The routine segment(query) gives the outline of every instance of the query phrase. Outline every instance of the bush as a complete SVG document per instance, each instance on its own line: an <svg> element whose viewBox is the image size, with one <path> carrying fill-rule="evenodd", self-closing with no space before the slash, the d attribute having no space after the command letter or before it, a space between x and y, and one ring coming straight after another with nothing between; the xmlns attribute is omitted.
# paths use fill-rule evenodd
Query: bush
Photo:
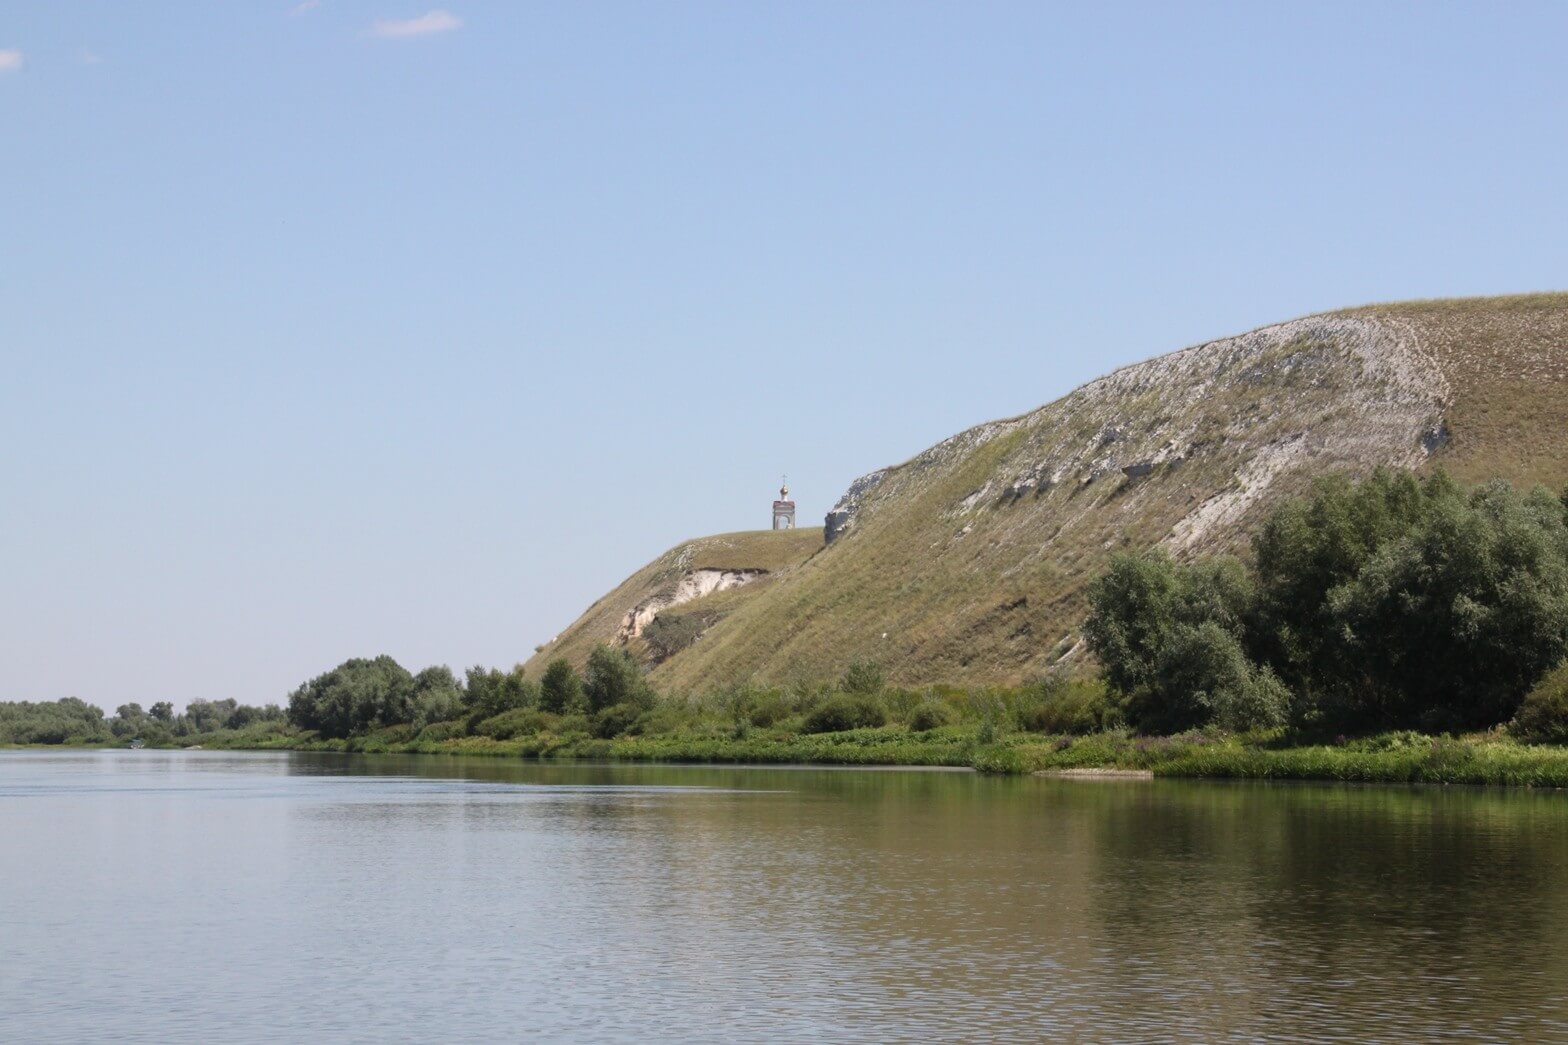
<svg viewBox="0 0 1568 1045"><path fill-rule="evenodd" d="M425 726L414 739L419 742L439 742L448 740L464 735L463 723L452 721L431 723Z"/></svg>
<svg viewBox="0 0 1568 1045"><path fill-rule="evenodd" d="M947 703L932 699L928 699L915 707L908 717L908 726L911 731L924 732L952 725L956 723L958 717L956 711Z"/></svg>
<svg viewBox="0 0 1568 1045"><path fill-rule="evenodd" d="M886 713L880 702L866 695L843 694L830 697L806 715L802 728L805 733L825 733L883 726L886 721Z"/></svg>
<svg viewBox="0 0 1568 1045"><path fill-rule="evenodd" d="M770 728L791 715L791 706L781 693L769 690L750 694L745 704L745 717L749 724L758 728Z"/></svg>
<svg viewBox="0 0 1568 1045"><path fill-rule="evenodd" d="M633 731L644 709L635 705L623 703L604 708L593 716L591 729L592 735L600 739L610 739Z"/></svg>
<svg viewBox="0 0 1568 1045"><path fill-rule="evenodd" d="M1534 743L1568 744L1568 662L1564 662L1551 671L1527 694L1509 727L1510 732L1519 739Z"/></svg>
<svg viewBox="0 0 1568 1045"><path fill-rule="evenodd" d="M1248 674L1239 686L1221 690L1211 695L1215 722L1225 729L1239 732L1280 727L1288 721L1290 706L1290 692L1267 665L1259 669L1250 665Z"/></svg>
<svg viewBox="0 0 1568 1045"><path fill-rule="evenodd" d="M1106 686L1101 680L1067 679L1053 676L1036 687L1032 700L1025 703L1019 713L1020 727L1030 732L1053 734L1086 735L1116 727L1121 717L1121 709L1110 697Z"/></svg>
<svg viewBox="0 0 1568 1045"><path fill-rule="evenodd" d="M871 662L854 662L848 668L840 684L840 688L848 694L870 695L880 693L885 684L884 674L880 666Z"/></svg>
<svg viewBox="0 0 1568 1045"><path fill-rule="evenodd" d="M644 629L641 636L646 644L653 663L661 663L693 645L710 626L718 619L716 614L698 614L676 615L661 612Z"/></svg>
<svg viewBox="0 0 1568 1045"><path fill-rule="evenodd" d="M625 650L601 644L593 649L589 656L584 677L583 689L590 712L596 712L621 704L632 704L642 709L650 708L654 702L654 694L642 675L641 668Z"/></svg>
<svg viewBox="0 0 1568 1045"><path fill-rule="evenodd" d="M500 740L506 740L532 735L549 730L557 720L556 716L533 709L519 708L506 711L476 723L472 730L473 734Z"/></svg>
<svg viewBox="0 0 1568 1045"><path fill-rule="evenodd" d="M654 707L642 713L637 720L631 732L637 735L663 734L674 733L694 725L697 717L697 708L688 701L663 700L656 703Z"/></svg>

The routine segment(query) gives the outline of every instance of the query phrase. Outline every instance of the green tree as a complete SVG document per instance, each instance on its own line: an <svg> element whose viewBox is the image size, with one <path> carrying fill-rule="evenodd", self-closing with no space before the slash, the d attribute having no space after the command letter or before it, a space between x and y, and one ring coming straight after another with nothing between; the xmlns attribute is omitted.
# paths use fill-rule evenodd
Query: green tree
<svg viewBox="0 0 1568 1045"><path fill-rule="evenodd" d="M1525 693L1568 652L1568 531L1559 501L1542 489L1526 496L1493 482L1464 497L1453 490L1435 501L1427 517L1408 533L1381 546L1352 581L1331 593L1328 603L1337 636L1343 686L1355 686L1340 703L1359 709L1371 724L1439 729L1489 726L1512 717Z"/></svg>
<svg viewBox="0 0 1568 1045"><path fill-rule="evenodd" d="M390 657L385 655L372 659L352 659L299 687L289 698L288 718L298 728L318 731L322 736L340 738L361 734L383 726L413 721L415 688L413 677Z"/></svg>
<svg viewBox="0 0 1568 1045"><path fill-rule="evenodd" d="M629 704L642 707L651 706L654 698L638 664L625 650L601 644L590 652L585 673L583 688L591 714L618 704Z"/></svg>
<svg viewBox="0 0 1568 1045"><path fill-rule="evenodd" d="M556 658L547 665L541 681L540 694L540 706L542 710L558 714L565 713L584 704L582 678L570 662L563 658Z"/></svg>
<svg viewBox="0 0 1568 1045"><path fill-rule="evenodd" d="M464 711L464 692L450 668L443 665L425 668L414 677L413 711L411 721L417 728L422 729L431 723L448 721L458 718Z"/></svg>
<svg viewBox="0 0 1568 1045"><path fill-rule="evenodd" d="M1092 585L1085 633L1110 685L1125 698L1128 720L1139 728L1172 732L1214 720L1236 729L1276 724L1290 692L1298 718L1334 729L1396 728L1451 729L1493 725L1511 718L1529 687L1568 653L1568 523L1561 498L1541 489L1523 495L1498 482L1467 492L1440 474L1426 479L1382 471L1357 484L1340 476L1320 480L1308 498L1283 504L1266 520L1255 542L1255 569L1250 573L1228 558L1180 566L1162 553L1118 557Z"/></svg>
<svg viewBox="0 0 1568 1045"><path fill-rule="evenodd" d="M0 743L29 744L59 744L109 741L113 737L101 709L73 697L51 702L14 702L0 703Z"/></svg>
<svg viewBox="0 0 1568 1045"><path fill-rule="evenodd" d="M468 712L469 721L474 724L507 711L533 708L539 706L539 686L524 676L520 665L508 673L497 669L471 668L467 674L467 683L464 693L464 705Z"/></svg>
<svg viewBox="0 0 1568 1045"><path fill-rule="evenodd" d="M1440 501L1458 496L1458 488L1441 474L1423 481L1408 473L1380 469L1359 483L1340 473L1319 478L1309 497L1284 502L1266 519L1254 541L1254 557L1259 596L1251 644L1256 655L1273 665L1286 683L1312 701L1321 699L1324 686L1340 693L1363 685L1355 664L1346 660L1345 638L1333 604L1336 593L1354 581L1379 549L1422 525Z"/></svg>

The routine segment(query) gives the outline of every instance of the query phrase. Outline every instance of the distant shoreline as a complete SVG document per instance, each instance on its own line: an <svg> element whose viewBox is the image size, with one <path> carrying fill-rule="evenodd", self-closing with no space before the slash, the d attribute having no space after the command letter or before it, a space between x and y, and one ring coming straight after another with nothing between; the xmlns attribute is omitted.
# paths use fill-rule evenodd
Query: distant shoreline
<svg viewBox="0 0 1568 1045"><path fill-rule="evenodd" d="M1071 778L1140 779L1167 778L1281 780L1400 784L1484 785L1542 789L1568 789L1568 747L1522 744L1487 734L1459 739L1395 733L1343 744L1275 746L1234 737L1132 737L1118 732L1059 738L1016 733L989 744L978 744L972 730L944 729L922 734L891 727L812 735L755 733L747 737L678 736L622 737L610 740L546 734L505 741L482 737L393 742L376 735L346 740L275 736L262 741L237 735L205 734L199 744L150 746L146 750L231 750L454 755L553 761L579 761L666 764L973 770L992 775L1034 775ZM124 749L124 743L65 745L11 745L2 750L64 751Z"/></svg>

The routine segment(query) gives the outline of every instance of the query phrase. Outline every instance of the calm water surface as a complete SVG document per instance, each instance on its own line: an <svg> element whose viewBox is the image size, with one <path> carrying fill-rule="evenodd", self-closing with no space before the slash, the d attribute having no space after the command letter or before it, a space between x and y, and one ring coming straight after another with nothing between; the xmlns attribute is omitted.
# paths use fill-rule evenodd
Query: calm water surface
<svg viewBox="0 0 1568 1045"><path fill-rule="evenodd" d="M488 1040L537 1038L789 1040L1568 1040L1568 795L1507 792L1196 783L993 780L962 773L534 765L495 759L149 752L0 753L0 1039L20 1041Z"/></svg>

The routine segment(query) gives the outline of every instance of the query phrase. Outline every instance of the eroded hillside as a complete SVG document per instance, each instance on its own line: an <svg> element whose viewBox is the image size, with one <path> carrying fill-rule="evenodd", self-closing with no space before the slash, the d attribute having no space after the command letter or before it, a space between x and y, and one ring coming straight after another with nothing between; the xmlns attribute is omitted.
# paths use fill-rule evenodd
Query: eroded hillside
<svg viewBox="0 0 1568 1045"><path fill-rule="evenodd" d="M875 659L900 681L1013 682L1032 676L1062 658L1081 658L1077 634L1085 586L1115 550L1163 544L1178 554L1241 548L1263 509L1329 469L1363 473L1378 465L1424 468L1439 463L1469 482L1495 477L1560 486L1568 479L1568 294L1368 307L1300 319L1186 349L1118 370L1022 417L983 424L942 442L904 463L858 479L828 517L828 548L773 577L702 624L701 639L657 660L653 677L666 690L702 689L744 679L781 682L837 676L853 659Z"/></svg>
<svg viewBox="0 0 1568 1045"><path fill-rule="evenodd" d="M625 646L645 661L656 664L691 646L711 627L818 552L824 546L820 529L731 533L689 541L670 549L595 603L564 632L539 648L524 668L537 678L548 660L563 656L580 666L596 643L610 643Z"/></svg>

